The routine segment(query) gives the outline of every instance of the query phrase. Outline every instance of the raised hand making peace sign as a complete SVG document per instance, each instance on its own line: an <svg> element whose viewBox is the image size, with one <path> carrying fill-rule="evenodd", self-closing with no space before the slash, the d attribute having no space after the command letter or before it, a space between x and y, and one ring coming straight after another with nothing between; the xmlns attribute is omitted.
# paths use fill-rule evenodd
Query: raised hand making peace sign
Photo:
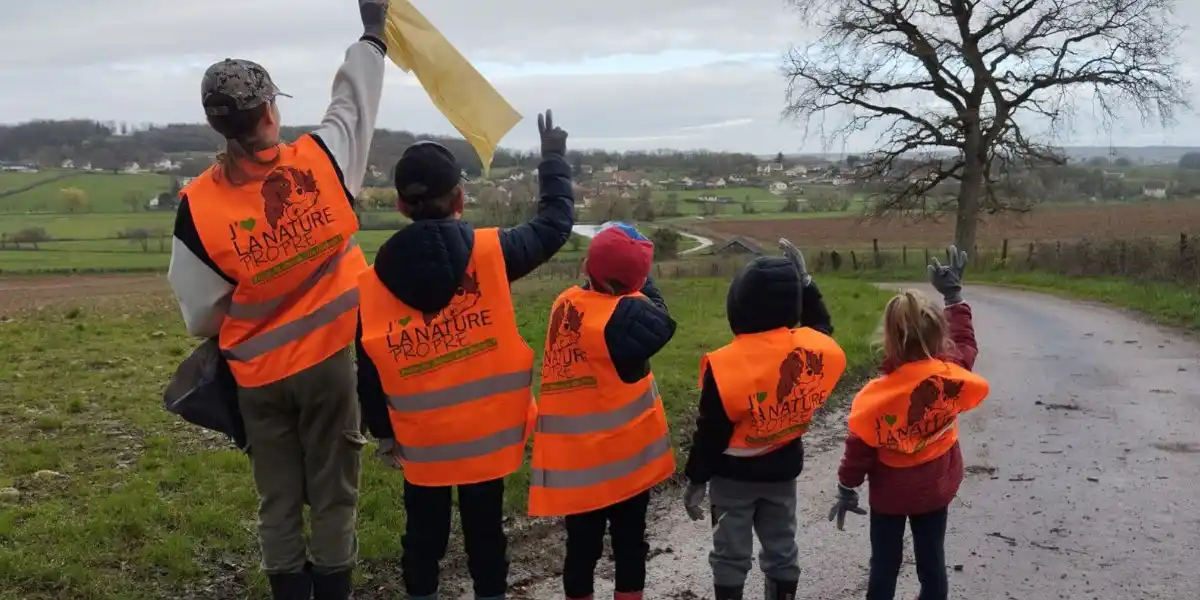
<svg viewBox="0 0 1200 600"><path fill-rule="evenodd" d="M551 155L555 155L561 157L565 157L566 151L566 141L569 133L554 125L552 111L548 109L545 113L538 115L538 125L541 142L541 151L543 158Z"/></svg>

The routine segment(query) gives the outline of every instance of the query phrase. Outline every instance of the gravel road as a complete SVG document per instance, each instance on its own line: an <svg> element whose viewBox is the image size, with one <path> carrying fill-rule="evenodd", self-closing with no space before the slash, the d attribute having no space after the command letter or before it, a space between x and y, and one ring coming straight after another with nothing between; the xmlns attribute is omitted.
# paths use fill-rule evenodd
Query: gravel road
<svg viewBox="0 0 1200 600"><path fill-rule="evenodd" d="M961 434L968 475L952 511L947 543L952 597L996 600L1087 599L1107 600L1200 598L1200 389L1200 344L1179 333L1151 326L1111 309L1030 293L969 286L965 294L974 307L981 352L978 370L992 381L992 396L978 409L964 416ZM803 572L798 599L847 600L864 597L869 550L867 518L851 516L844 533L825 520L832 500L844 421L839 416L809 436L806 467L800 479L800 540ZM653 518L648 598L711 598L707 522L689 522L676 502L670 502ZM529 588L528 597L561 598L560 582L551 578ZM917 592L909 553L897 598L907 600ZM754 571L746 589L747 598L761 598L762 574ZM608 597L612 581L599 581L597 597ZM836 319L837 298L828 298Z"/></svg>

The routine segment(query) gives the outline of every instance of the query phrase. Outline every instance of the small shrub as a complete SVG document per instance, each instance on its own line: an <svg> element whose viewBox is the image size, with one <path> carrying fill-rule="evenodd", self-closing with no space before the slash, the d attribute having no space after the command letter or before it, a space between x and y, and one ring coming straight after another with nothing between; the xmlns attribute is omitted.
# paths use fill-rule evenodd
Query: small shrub
<svg viewBox="0 0 1200 600"><path fill-rule="evenodd" d="M666 228L658 228L651 234L650 238L654 245L654 259L658 261L665 260L671 260L677 258L679 253L679 247L682 237L679 233L672 229Z"/></svg>

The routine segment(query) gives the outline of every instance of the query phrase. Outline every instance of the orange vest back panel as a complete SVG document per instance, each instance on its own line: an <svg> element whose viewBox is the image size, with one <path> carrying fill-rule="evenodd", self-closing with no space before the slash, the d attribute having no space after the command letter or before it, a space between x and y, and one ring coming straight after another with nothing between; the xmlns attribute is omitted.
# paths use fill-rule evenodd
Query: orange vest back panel
<svg viewBox="0 0 1200 600"><path fill-rule="evenodd" d="M846 368L846 354L831 337L809 328L793 329L781 328L765 332L738 336L732 343L703 357L701 364L701 378L707 366L711 368L727 415L736 426L726 454L745 457L762 455L774 451L806 433L816 410L825 403Z"/></svg>
<svg viewBox="0 0 1200 600"><path fill-rule="evenodd" d="M362 345L377 367L384 392L389 396L391 421L408 481L421 486L463 485L501 478L518 470L524 458L525 445L536 414L531 391L534 354L519 333L497 229L480 229L475 231L475 245L461 286L451 303L436 313L425 313L408 306L390 293L371 268L360 276Z"/></svg>
<svg viewBox="0 0 1200 600"><path fill-rule="evenodd" d="M936 359L928 359L907 364L887 375L872 380L855 397L848 420L850 431L870 445L879 449L880 462L893 467L910 467L926 463L945 454L957 440L957 415L978 406L989 394L989 384L984 378L957 365Z"/></svg>
<svg viewBox="0 0 1200 600"><path fill-rule="evenodd" d="M534 436L532 484L530 494L530 515L546 517L578 514L606 507L640 494L674 474L675 466L665 412L652 373L634 384L624 383L615 370L604 339L604 329L621 298L573 287L560 295L553 305L543 359L538 421Z"/></svg>
<svg viewBox="0 0 1200 600"><path fill-rule="evenodd" d="M348 346L354 339L358 301L357 276L367 267L365 258L352 237L359 227L348 195L327 152L307 134L294 143L279 146L279 162L263 180L236 187L215 179L213 166L184 189L202 245L218 267L237 282L226 318L220 329L219 342L238 384L244 387L258 387L300 372Z"/></svg>

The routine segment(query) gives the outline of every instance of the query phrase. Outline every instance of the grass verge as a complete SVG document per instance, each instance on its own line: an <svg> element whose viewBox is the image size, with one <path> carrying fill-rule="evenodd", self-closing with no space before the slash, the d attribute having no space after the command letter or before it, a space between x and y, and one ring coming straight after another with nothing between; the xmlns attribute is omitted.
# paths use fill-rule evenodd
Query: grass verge
<svg viewBox="0 0 1200 600"><path fill-rule="evenodd" d="M246 459L219 440L174 418L161 408L160 393L174 367L195 345L182 329L176 307L168 294L85 299L12 314L0 328L0 448L0 487L16 489L0 497L0 600L61 598L135 600L168 597L261 597L266 587L256 565L255 515L257 500ZM653 362L678 448L687 444L696 396L696 376L700 355L731 340L723 309L728 282L722 278L660 281L679 327L675 340ZM401 476L364 455L359 527L364 578L395 578L404 522ZM868 342L887 294L862 281L826 277L820 281L853 373L862 373L870 364ZM564 287L561 282L529 282L516 288L520 332L540 354L551 301ZM529 474L524 470L511 478L506 501L511 515L524 513Z"/></svg>
<svg viewBox="0 0 1200 600"><path fill-rule="evenodd" d="M1073 277L1045 271L1014 271L1001 269L973 270L968 266L966 285L981 284L1015 288L1052 294L1074 299L1098 302L1138 313L1155 323L1200 332L1200 284L1171 283L1139 280L1121 277ZM865 270L838 276L880 282L924 281L928 274L924 268L885 268L878 270Z"/></svg>

